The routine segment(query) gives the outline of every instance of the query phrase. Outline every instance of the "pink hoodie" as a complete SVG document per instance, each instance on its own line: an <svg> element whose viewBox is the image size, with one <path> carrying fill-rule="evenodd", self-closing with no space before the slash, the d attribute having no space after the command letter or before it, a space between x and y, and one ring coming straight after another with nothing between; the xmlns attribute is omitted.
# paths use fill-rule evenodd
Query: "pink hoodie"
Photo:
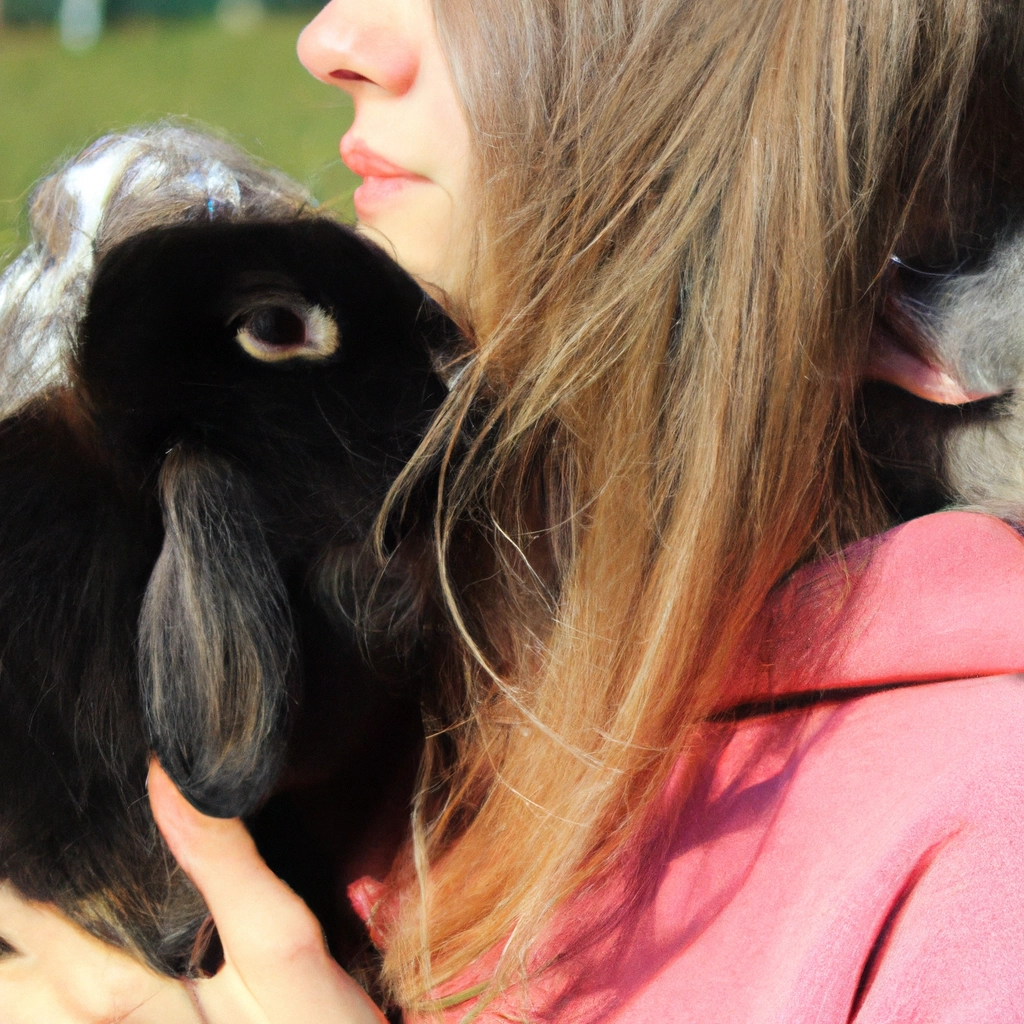
<svg viewBox="0 0 1024 1024"><path fill-rule="evenodd" d="M912 521L874 541L872 558L856 570L863 547L850 553L858 584L843 614L839 653L824 674L797 680L762 664L739 675L727 703L748 716L710 726L710 754L683 809L665 820L667 853L654 865L654 894L627 940L602 959L571 960L540 975L527 1003L517 989L480 1008L469 998L445 1011L453 1024L477 1009L476 1024L507 1024L509 1020L599 1021L617 1024L912 1024L995 1024L1024 1020L1024 681L1011 673L1024 671L1024 541L1010 526L986 516L952 511ZM834 563L803 570L778 596L767 618L777 663L792 663L785 652L809 648L807 597L839 579ZM461 992L487 976L483 965L437 994ZM575 999L550 1000L568 976L582 982ZM553 948L573 923L563 916L543 946Z"/></svg>

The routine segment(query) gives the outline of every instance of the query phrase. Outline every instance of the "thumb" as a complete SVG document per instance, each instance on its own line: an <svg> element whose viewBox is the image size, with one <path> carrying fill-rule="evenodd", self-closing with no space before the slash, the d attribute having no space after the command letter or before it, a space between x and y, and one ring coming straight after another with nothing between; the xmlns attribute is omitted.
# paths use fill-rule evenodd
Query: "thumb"
<svg viewBox="0 0 1024 1024"><path fill-rule="evenodd" d="M277 919L281 913L296 917L295 925L312 925L319 941L319 930L312 915L295 894L271 872L259 854L251 837L239 819L223 819L206 816L190 805L154 758L150 765L148 784L150 802L154 817L174 857L202 893L215 920L225 949L229 943L237 955L247 949L256 935L266 932L268 911ZM252 916L255 907L259 907L258 917Z"/></svg>
<svg viewBox="0 0 1024 1024"><path fill-rule="evenodd" d="M359 986L330 958L319 923L303 901L267 867L241 820L207 817L191 806L154 758L150 765L148 785L153 816L175 858L203 895L216 923L224 951L226 967L236 973L269 1022L313 1021L346 1024L382 1024L384 1017Z"/></svg>

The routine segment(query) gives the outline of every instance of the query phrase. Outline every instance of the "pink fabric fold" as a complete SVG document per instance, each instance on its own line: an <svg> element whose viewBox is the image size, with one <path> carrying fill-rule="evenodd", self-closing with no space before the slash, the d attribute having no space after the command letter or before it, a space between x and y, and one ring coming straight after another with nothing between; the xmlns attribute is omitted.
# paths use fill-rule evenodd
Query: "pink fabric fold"
<svg viewBox="0 0 1024 1024"><path fill-rule="evenodd" d="M471 997L443 1011L452 1024L471 1014L479 1024L510 1021L714 1024L968 1024L1024 1021L1024 685L1017 673L1024 672L1024 539L999 519L952 511L916 520L847 552L845 558L804 568L774 595L757 628L750 656L739 664L723 707L747 704L749 717L708 724L708 755L683 806L666 805L663 853L649 865L651 896L628 921L591 949L537 974L526 993L512 989L483 1004ZM588 909L581 904L563 909L543 939L541 960L548 962ZM757 714L759 702L826 690L829 700ZM489 970L483 963L437 995L471 989ZM353 901L365 917L373 902L367 889ZM827 613L844 593L850 596L837 620ZM862 687L914 684L864 694ZM826 642L834 647L832 657L817 658Z"/></svg>

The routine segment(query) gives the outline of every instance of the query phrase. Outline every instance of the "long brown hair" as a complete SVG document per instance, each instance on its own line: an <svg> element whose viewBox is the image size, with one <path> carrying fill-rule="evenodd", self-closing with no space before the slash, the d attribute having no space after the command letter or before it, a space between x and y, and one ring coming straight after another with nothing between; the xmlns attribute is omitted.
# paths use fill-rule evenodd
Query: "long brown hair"
<svg viewBox="0 0 1024 1024"><path fill-rule="evenodd" d="M447 475L438 535L463 654L451 663L450 695L426 751L404 888L389 930L384 972L399 1004L414 1006L492 947L504 948L494 986L522 967L552 910L580 891L638 863L636 852L658 832L653 809L671 768L696 750L700 724L715 704L727 666L770 589L797 564L885 525L849 424L854 382L867 342L877 281L916 189L940 177L994 8L978 0L436 0L438 24L477 143L481 232L467 309L478 348L433 436L441 448L473 417L475 443ZM487 537L488 560L474 587L456 553L467 522Z"/></svg>

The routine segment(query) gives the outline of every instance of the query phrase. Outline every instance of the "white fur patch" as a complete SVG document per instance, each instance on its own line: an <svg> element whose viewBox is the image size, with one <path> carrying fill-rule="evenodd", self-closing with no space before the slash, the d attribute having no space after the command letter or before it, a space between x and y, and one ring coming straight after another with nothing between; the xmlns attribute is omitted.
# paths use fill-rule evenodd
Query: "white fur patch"
<svg viewBox="0 0 1024 1024"><path fill-rule="evenodd" d="M50 179L48 186L67 201L46 203L46 210L71 218L66 231L50 230L60 225L32 223L33 241L0 278L0 416L7 415L42 388L67 380L67 359L75 344L99 245L108 246L131 233L132 214L144 209L140 225L173 224L204 215L210 219L258 216L283 209L292 212L312 203L306 191L279 173L259 167L241 152L217 140L175 125L161 126L103 138L92 144ZM118 207L117 238L104 237L106 218L114 206ZM66 253L52 252L45 241L50 237L68 238Z"/></svg>
<svg viewBox="0 0 1024 1024"><path fill-rule="evenodd" d="M77 233L91 244L95 239L109 200L124 174L129 163L138 150L140 139L129 137L113 145L104 145L109 139L103 139L92 148L101 150L95 158L76 163L64 173L63 184L65 191L76 200L78 211L76 225Z"/></svg>

